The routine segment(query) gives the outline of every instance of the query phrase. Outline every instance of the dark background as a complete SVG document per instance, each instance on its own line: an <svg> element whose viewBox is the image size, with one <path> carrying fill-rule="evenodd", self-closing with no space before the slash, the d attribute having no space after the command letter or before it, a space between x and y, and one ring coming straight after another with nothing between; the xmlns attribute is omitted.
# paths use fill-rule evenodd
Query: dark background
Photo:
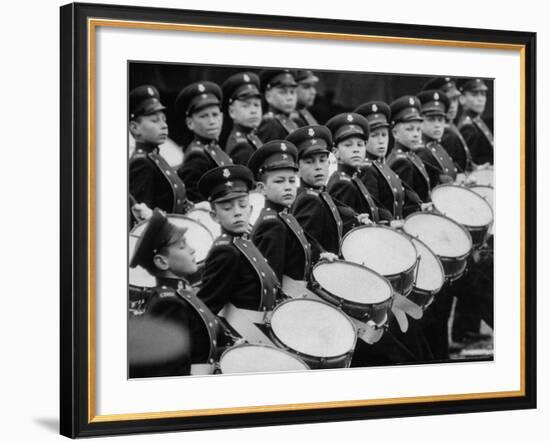
<svg viewBox="0 0 550 441"><path fill-rule="evenodd" d="M314 106L310 110L321 125L331 117L339 113L351 111L359 105L372 100L381 100L389 103L402 95L419 93L424 85L432 76L428 75L415 75L379 73L362 73L354 72L313 70L320 80L317 86L317 95ZM184 121L178 121L174 112L174 104L179 91L188 84L198 81L212 81L220 85L231 75L243 71L259 72L263 67L243 66L231 66L137 62L129 62L129 90L143 84L151 84L158 88L162 102L167 108L166 112L171 139L180 145L187 145L191 138ZM493 79L484 79L489 89L487 106L483 117L492 131L493 127ZM220 140L220 145L224 147L226 138L231 129L231 119L225 114L223 131Z"/></svg>

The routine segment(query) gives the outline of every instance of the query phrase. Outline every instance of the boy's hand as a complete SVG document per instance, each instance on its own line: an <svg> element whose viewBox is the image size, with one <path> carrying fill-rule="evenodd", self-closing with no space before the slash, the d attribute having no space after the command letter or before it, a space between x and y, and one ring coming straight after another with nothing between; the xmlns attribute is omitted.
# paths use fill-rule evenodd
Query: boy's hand
<svg viewBox="0 0 550 441"><path fill-rule="evenodd" d="M433 211L434 209L433 203L429 202L430 203L422 203L421 206L421 211Z"/></svg>
<svg viewBox="0 0 550 441"><path fill-rule="evenodd" d="M401 219L399 220L394 220L390 221L390 227L397 229L401 229L403 226L405 221Z"/></svg>
<svg viewBox="0 0 550 441"><path fill-rule="evenodd" d="M359 222L366 225L370 225L374 223L370 220L370 217L368 213L360 213L362 214L358 214L357 217L356 217Z"/></svg>
<svg viewBox="0 0 550 441"><path fill-rule="evenodd" d="M337 260L338 260L338 256L336 254L329 252L323 252L321 253L320 254L320 260L325 260L329 262L333 262Z"/></svg>
<svg viewBox="0 0 550 441"><path fill-rule="evenodd" d="M195 203L193 208L198 209L202 209L207 211L211 211L211 206L209 202L207 201L200 201L202 202Z"/></svg>
<svg viewBox="0 0 550 441"><path fill-rule="evenodd" d="M132 206L131 210L136 219L141 220L146 220L150 218L152 216L153 212L145 203L139 203Z"/></svg>

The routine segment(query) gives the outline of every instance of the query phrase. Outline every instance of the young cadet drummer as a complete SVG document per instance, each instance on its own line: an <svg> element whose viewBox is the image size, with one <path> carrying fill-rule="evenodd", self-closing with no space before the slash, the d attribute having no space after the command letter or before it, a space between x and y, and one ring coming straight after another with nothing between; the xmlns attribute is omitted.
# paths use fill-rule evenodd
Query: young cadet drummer
<svg viewBox="0 0 550 441"><path fill-rule="evenodd" d="M132 377L139 376L180 375L189 373L191 363L203 363L212 362L221 346L230 342L219 320L196 295L186 279L198 270L194 250L186 241L186 229L171 224L163 212L155 209L136 245L130 264L131 268L140 265L156 278L156 285L147 304L146 312L142 316L132 317L129 324L130 360L130 372ZM171 340L174 333L182 335L179 345ZM158 341L153 342L151 333L158 334ZM165 346L173 343L174 347L170 350Z"/></svg>
<svg viewBox="0 0 550 441"><path fill-rule="evenodd" d="M412 212L419 211L422 202L418 195L411 189L405 188L397 175L386 163L386 154L388 149L389 135L390 107L382 101L370 101L359 106L355 112L365 117L369 125L370 134L366 144L366 157L361 178L373 198L382 206L392 214L394 220L399 221Z"/></svg>
<svg viewBox="0 0 550 441"><path fill-rule="evenodd" d="M356 113L342 113L331 118L326 125L331 131L334 144L333 152L338 162L338 169L331 176L327 185L327 190L333 198L349 206L359 213L368 213L372 222L389 221L393 218L391 213L383 207L379 207L360 178L361 170L365 161L366 149L366 143L369 137L369 126L367 120L362 116Z"/></svg>
<svg viewBox="0 0 550 441"><path fill-rule="evenodd" d="M185 123L195 137L185 150L183 163L178 170L178 174L185 184L187 189L189 199L194 202L199 202L203 200L197 188L197 182L205 172L215 167L232 163L231 159L219 146L218 139L221 132L223 117L220 106L222 98L222 92L219 86L212 82L204 81L191 84L184 88L178 95L176 102L176 112L180 118L185 118Z"/></svg>
<svg viewBox="0 0 550 441"><path fill-rule="evenodd" d="M262 120L262 110L259 78L255 73L249 72L243 72L231 76L222 84L222 90L229 116L233 122L233 128L226 142L225 151L231 158L235 164L241 164L246 165L250 157L262 144L256 132Z"/></svg>
<svg viewBox="0 0 550 441"><path fill-rule="evenodd" d="M168 127L164 111L166 107L161 103L158 90L153 85L142 85L130 91L130 118L129 129L136 142L136 147L129 161L129 189L132 200L132 206L139 206L150 209L159 208L167 212L178 213L183 213L187 210L188 204L185 185L174 171L159 153L159 145L165 142L168 136ZM148 210L140 210L141 214Z"/></svg>
<svg viewBox="0 0 550 441"><path fill-rule="evenodd" d="M329 258L331 259L338 254L343 233L360 223L370 223L368 213L357 214L353 209L338 201L333 199L326 190L326 185L328 177L328 161L329 149L332 145L332 137L329 129L324 126L305 126L288 135L287 140L294 144L298 150L298 160L300 179L301 184L296 199L291 209L292 213L305 231L313 246L313 262L325 256L316 250L330 253Z"/></svg>
<svg viewBox="0 0 550 441"><path fill-rule="evenodd" d="M222 233L215 241L207 256L203 272L202 284L198 295L213 312L217 313L229 303L238 308L259 311L272 310L279 295L280 286L277 277L264 257L248 237L251 208L248 194L253 185L253 176L251 171L243 165L229 165L215 168L207 172L200 180L198 186L200 193L212 204L212 217L220 224Z"/></svg>
<svg viewBox="0 0 550 441"><path fill-rule="evenodd" d="M420 101L414 96L406 95L397 99L390 104L392 127L392 133L395 139L394 146L386 161L388 165L399 177L406 188L414 191L424 203L430 202L430 179L423 161L415 154L422 148L422 139L421 124L422 118L420 114Z"/></svg>
<svg viewBox="0 0 550 441"><path fill-rule="evenodd" d="M253 173L257 180L257 187L266 196L265 206L254 226L251 239L267 260L281 283L283 274L295 280L308 280L311 267L311 247L302 228L293 215L288 212L296 197L298 180L297 149L291 142L282 140L272 140L253 153L249 161L248 166Z"/></svg>
<svg viewBox="0 0 550 441"><path fill-rule="evenodd" d="M298 85L297 88L297 103L296 110L291 116L300 128L307 125L318 125L318 123L314 117L308 109L312 107L316 97L317 91L315 87L319 80L319 78L310 70L297 70L295 73L295 79Z"/></svg>
<svg viewBox="0 0 550 441"><path fill-rule="evenodd" d="M297 84L293 75L289 70L281 69L273 69L260 72L260 77L262 89L265 99L268 104L268 111L264 114L262 122L258 130L258 135L263 143L275 139L283 139L289 134L298 128L297 123L290 117L296 108L297 102L297 97L296 90Z"/></svg>
<svg viewBox="0 0 550 441"><path fill-rule="evenodd" d="M460 101L463 109L463 113L458 122L458 127L470 150L473 162L477 165L484 165L493 164L494 148L493 135L482 117L485 110L487 99L487 87L483 80L479 78L472 79L463 79L457 82L458 87L462 94Z"/></svg>
<svg viewBox="0 0 550 441"><path fill-rule="evenodd" d="M437 90L428 90L420 93L418 97L421 103L421 112L423 119L421 125L424 148L420 149L417 154L424 162L430 178L431 187L441 184L454 182L457 176L458 171L452 159L440 143L444 131L446 114L449 106L449 101L446 95Z"/></svg>
<svg viewBox="0 0 550 441"><path fill-rule="evenodd" d="M449 101L446 117L446 122L441 144L443 147L452 158L460 173L469 172L472 168L472 160L470 151L465 140L454 122L458 114L459 98L461 94L452 78L448 77L435 77L427 82L423 87L423 90L439 90L446 94Z"/></svg>

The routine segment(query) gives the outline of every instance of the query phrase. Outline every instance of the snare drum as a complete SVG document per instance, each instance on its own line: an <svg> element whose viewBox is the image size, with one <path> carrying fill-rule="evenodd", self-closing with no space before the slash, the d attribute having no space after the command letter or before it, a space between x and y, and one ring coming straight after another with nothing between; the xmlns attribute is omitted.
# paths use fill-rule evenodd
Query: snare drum
<svg viewBox="0 0 550 441"><path fill-rule="evenodd" d="M207 227L197 220L182 215L174 214L167 214L168 221L179 227L187 228L187 233L184 235L187 242L195 251L195 257L199 266L203 263L214 241L214 236ZM135 226L131 231L129 235L139 238L144 230L148 221L144 221Z"/></svg>
<svg viewBox="0 0 550 441"><path fill-rule="evenodd" d="M260 372L295 371L301 371L310 369L306 363L296 356L282 349L261 345L242 344L225 349L219 361L220 370L222 374L230 374Z"/></svg>
<svg viewBox="0 0 550 441"><path fill-rule="evenodd" d="M268 322L270 336L276 345L296 355L306 362L312 368L340 368L349 367L356 343L357 337L356 329L350 319L342 312L335 307L319 300L307 299L291 299L281 303L274 309Z"/></svg>
<svg viewBox="0 0 550 441"><path fill-rule="evenodd" d="M455 221L440 214L424 212L417 212L408 216L405 221L402 229L408 234L419 239L437 255L440 259L444 269L446 279L452 281L457 279L462 276L466 268L467 262L467 258L472 249L472 239L470 234L467 229Z"/></svg>
<svg viewBox="0 0 550 441"><path fill-rule="evenodd" d="M344 236L341 247L341 252L345 260L363 265L388 279L395 291L407 296L412 290L414 282L414 275L417 262L417 252L409 237L394 229L379 225L364 225L351 230Z"/></svg>
<svg viewBox="0 0 550 441"><path fill-rule="evenodd" d="M492 209L494 214L494 191L493 187L486 185L475 185L469 188L482 197L488 202ZM489 234L492 235L494 230L494 221L488 231Z"/></svg>
<svg viewBox="0 0 550 441"><path fill-rule="evenodd" d="M449 184L445 184L436 187L432 190L431 197L434 206L438 212L466 227L471 234L474 247L481 246L486 240L488 231L493 222L493 212L491 206L485 199L475 192L466 187Z"/></svg>
<svg viewBox="0 0 550 441"><path fill-rule="evenodd" d="M478 169L480 170L475 170L470 173L469 177L475 180L475 185L480 185L494 187L494 169Z"/></svg>
<svg viewBox="0 0 550 441"><path fill-rule="evenodd" d="M148 300L151 294L151 288L156 287L156 279L146 270L142 266L137 266L133 268L129 267L129 311L134 315L139 315L143 313ZM129 236L129 255L131 260L137 240L136 236Z"/></svg>
<svg viewBox="0 0 550 441"><path fill-rule="evenodd" d="M441 289L445 282L445 274L443 266L440 260L434 252L423 242L416 238L412 237L412 241L418 253L419 259L414 287L412 292L408 298L423 308L425 311L433 301L436 295Z"/></svg>
<svg viewBox="0 0 550 441"><path fill-rule="evenodd" d="M392 286L386 279L372 270L360 265L347 261L325 262L321 261L315 265L312 271L313 283L313 289L319 296L328 302L339 307L350 316L365 322L371 320L379 327L387 321L387 313L391 305L393 293Z"/></svg>

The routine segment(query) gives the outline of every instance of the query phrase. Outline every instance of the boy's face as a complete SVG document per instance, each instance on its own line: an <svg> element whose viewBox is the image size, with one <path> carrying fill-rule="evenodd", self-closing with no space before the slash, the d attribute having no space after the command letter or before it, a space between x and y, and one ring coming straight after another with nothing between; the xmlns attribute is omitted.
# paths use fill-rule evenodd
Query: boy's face
<svg viewBox="0 0 550 441"><path fill-rule="evenodd" d="M137 119L130 122L130 130L136 141L141 141L159 145L165 142L168 136L168 127L165 114L163 111L158 111L152 114L139 116Z"/></svg>
<svg viewBox="0 0 550 441"><path fill-rule="evenodd" d="M236 123L248 128L256 128L261 124L262 115L261 98L251 97L244 100L234 100L229 107L229 114L232 119Z"/></svg>
<svg viewBox="0 0 550 441"><path fill-rule="evenodd" d="M312 84L299 84L297 88L297 99L298 107L302 107L307 108L311 107L314 103L315 98L317 92L315 86Z"/></svg>
<svg viewBox="0 0 550 441"><path fill-rule="evenodd" d="M487 98L486 91L482 90L476 91L465 91L461 98L461 102L465 110L471 110L481 115L484 111L486 104Z"/></svg>
<svg viewBox="0 0 550 441"><path fill-rule="evenodd" d="M381 127L371 132L368 140L366 146L366 150L371 154L378 157L385 157L388 148L389 138L389 131L387 127Z"/></svg>
<svg viewBox="0 0 550 441"><path fill-rule="evenodd" d="M258 184L258 187L269 201L288 207L293 203L296 197L298 180L296 171L292 169L281 169L279 170L268 171L263 174L262 179Z"/></svg>
<svg viewBox="0 0 550 441"><path fill-rule="evenodd" d="M393 133L394 137L399 143L408 148L412 150L417 150L422 147L422 140L421 136L422 134L420 121L410 121L408 122L403 122L397 123L393 129Z"/></svg>
<svg viewBox="0 0 550 441"><path fill-rule="evenodd" d="M194 113L186 119L187 125L189 129L199 136L209 139L217 140L221 132L223 120L223 115L218 105L213 105L204 108Z"/></svg>
<svg viewBox="0 0 550 441"><path fill-rule="evenodd" d="M301 178L306 184L317 188L325 186L328 177L329 163L327 153L317 153L306 157L299 160L299 173Z"/></svg>
<svg viewBox="0 0 550 441"><path fill-rule="evenodd" d="M447 114L447 117L449 121L455 121L453 120L457 117L459 101L458 96L452 98L450 98L449 107Z"/></svg>
<svg viewBox="0 0 550 441"><path fill-rule="evenodd" d="M445 124L445 118L442 116L425 116L422 122L422 132L427 136L431 138L439 141L443 135Z"/></svg>
<svg viewBox="0 0 550 441"><path fill-rule="evenodd" d="M154 260L157 267L162 270L171 272L175 275L181 277L186 277L196 272L198 268L195 258L195 251L186 241L184 236L176 242L164 248L161 254L156 255Z"/></svg>
<svg viewBox="0 0 550 441"><path fill-rule="evenodd" d="M288 114L295 110L297 102L297 95L295 86L278 86L270 89L266 91L265 98L269 105L282 112Z"/></svg>
<svg viewBox="0 0 550 441"><path fill-rule="evenodd" d="M334 153L339 163L355 168L359 167L364 163L366 152L366 141L360 137L352 136L354 137L349 137L338 143L334 151Z"/></svg>
<svg viewBox="0 0 550 441"><path fill-rule="evenodd" d="M230 232L240 234L247 233L249 230L249 222L252 209L248 195L244 195L237 198L213 204L214 208L212 214L213 219L221 225L221 227Z"/></svg>

